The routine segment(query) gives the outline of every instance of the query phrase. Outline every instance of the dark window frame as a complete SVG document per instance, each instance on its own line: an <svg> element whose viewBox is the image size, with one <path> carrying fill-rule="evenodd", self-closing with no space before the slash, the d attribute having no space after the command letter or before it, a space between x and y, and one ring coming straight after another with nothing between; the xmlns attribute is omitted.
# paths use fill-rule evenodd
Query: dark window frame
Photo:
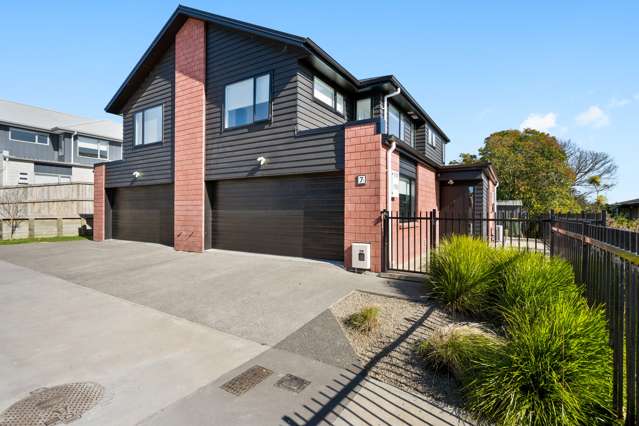
<svg viewBox="0 0 639 426"><path fill-rule="evenodd" d="M316 75L313 75L312 84L312 97L314 102L318 104L339 116L346 119L347 113L347 106L346 97L343 92L338 91L335 87L323 79ZM315 96L315 81L317 79L319 80L328 86L333 90L333 107ZM337 96L338 94L342 97L343 101L343 112L339 112L337 109Z"/></svg>
<svg viewBox="0 0 639 426"><path fill-rule="evenodd" d="M410 202L409 208L409 212L405 211L406 206L403 206L402 199L403 194L400 193L398 198L399 204L399 216L402 222L413 222L416 215L417 187L416 178L400 173L400 189L401 187L401 180L408 181Z"/></svg>
<svg viewBox="0 0 639 426"><path fill-rule="evenodd" d="M369 97L360 98L355 100L355 118L357 121L358 113L358 108L357 106L359 101L368 100L369 100L369 117L361 120L364 120L373 118L373 109L374 111L373 104L373 100L372 96L367 96Z"/></svg>
<svg viewBox="0 0 639 426"><path fill-rule="evenodd" d="M133 148L136 149L154 145L163 144L164 140L164 127L165 119L164 102L157 104L134 111L132 111L133 129ZM147 110L153 109L158 107L162 108L161 109L161 129L160 134L161 140L147 143L144 142L144 117ZM142 113L141 144L136 144L136 128L137 130L136 116L138 113Z"/></svg>
<svg viewBox="0 0 639 426"><path fill-rule="evenodd" d="M415 148L416 144L416 140L415 136L416 132L416 126L414 120L399 107L389 101L388 106L389 111L387 115L389 123L388 127L390 135L397 136L398 139L412 147ZM398 113L399 128L398 130L399 136L395 135L390 132L390 111L391 107L395 109ZM405 139L405 129L403 123L407 121L410 126L411 132L411 138L408 140Z"/></svg>
<svg viewBox="0 0 639 426"><path fill-rule="evenodd" d="M234 130L246 128L249 128L257 124L270 123L272 122L273 114L272 115L273 107L273 77L274 73L272 69L268 71L258 73L229 82L223 85L223 104L221 109L222 117L222 131ZM227 102L226 95L227 87L253 78L253 121L249 123L235 126L226 126L226 110ZM257 87L256 82L257 78L262 77L268 75L269 77L269 84L268 93L269 97L268 104L268 115L266 119L255 120L255 115L256 95Z"/></svg>

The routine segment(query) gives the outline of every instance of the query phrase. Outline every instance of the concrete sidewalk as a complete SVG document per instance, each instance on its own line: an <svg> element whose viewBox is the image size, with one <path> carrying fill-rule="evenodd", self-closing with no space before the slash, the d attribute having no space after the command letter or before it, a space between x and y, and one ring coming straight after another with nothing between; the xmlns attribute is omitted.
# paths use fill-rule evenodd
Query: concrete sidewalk
<svg viewBox="0 0 639 426"><path fill-rule="evenodd" d="M81 381L97 382L105 387L106 395L97 407L85 414L77 424L124 425L134 424L207 384L265 351L265 346L89 289L0 260L0 378L0 412L37 388Z"/></svg>

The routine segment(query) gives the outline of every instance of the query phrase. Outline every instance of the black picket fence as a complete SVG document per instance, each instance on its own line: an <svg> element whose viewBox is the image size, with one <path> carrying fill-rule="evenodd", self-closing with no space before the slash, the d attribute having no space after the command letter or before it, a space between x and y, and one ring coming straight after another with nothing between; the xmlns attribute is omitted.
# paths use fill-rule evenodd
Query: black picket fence
<svg viewBox="0 0 639 426"><path fill-rule="evenodd" d="M441 240L451 235L469 235L484 239L491 246L538 252L548 256L560 256L572 264L578 282L583 284L585 297L592 306L604 306L607 317L611 346L613 350L613 368L614 372L613 397L614 408L620 418L625 418L626 425L639 425L639 233L606 227L606 213L557 215L552 213L536 217L457 218L451 217L438 217L435 211L408 217L393 213L383 212L384 264L387 270L422 273L428 273L430 253L437 248Z"/></svg>

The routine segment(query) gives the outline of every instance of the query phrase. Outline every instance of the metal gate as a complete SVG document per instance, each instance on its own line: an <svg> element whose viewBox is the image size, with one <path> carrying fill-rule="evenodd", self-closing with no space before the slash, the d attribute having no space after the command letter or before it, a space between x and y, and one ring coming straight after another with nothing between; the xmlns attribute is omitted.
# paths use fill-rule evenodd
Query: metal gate
<svg viewBox="0 0 639 426"><path fill-rule="evenodd" d="M384 251L384 264L387 270L407 272L426 273L428 269L428 262L431 250L436 247L437 239L435 211L420 213L415 216L400 216L399 212L382 212Z"/></svg>

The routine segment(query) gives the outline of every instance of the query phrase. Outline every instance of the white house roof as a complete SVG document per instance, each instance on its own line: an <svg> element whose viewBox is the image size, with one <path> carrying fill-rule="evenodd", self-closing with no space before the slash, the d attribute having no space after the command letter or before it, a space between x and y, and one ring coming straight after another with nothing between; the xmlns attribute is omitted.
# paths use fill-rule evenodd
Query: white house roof
<svg viewBox="0 0 639 426"><path fill-rule="evenodd" d="M65 113L5 100L0 99L0 122L10 125L22 126L50 132L77 132L80 134L122 142L122 125L109 120L99 120Z"/></svg>

